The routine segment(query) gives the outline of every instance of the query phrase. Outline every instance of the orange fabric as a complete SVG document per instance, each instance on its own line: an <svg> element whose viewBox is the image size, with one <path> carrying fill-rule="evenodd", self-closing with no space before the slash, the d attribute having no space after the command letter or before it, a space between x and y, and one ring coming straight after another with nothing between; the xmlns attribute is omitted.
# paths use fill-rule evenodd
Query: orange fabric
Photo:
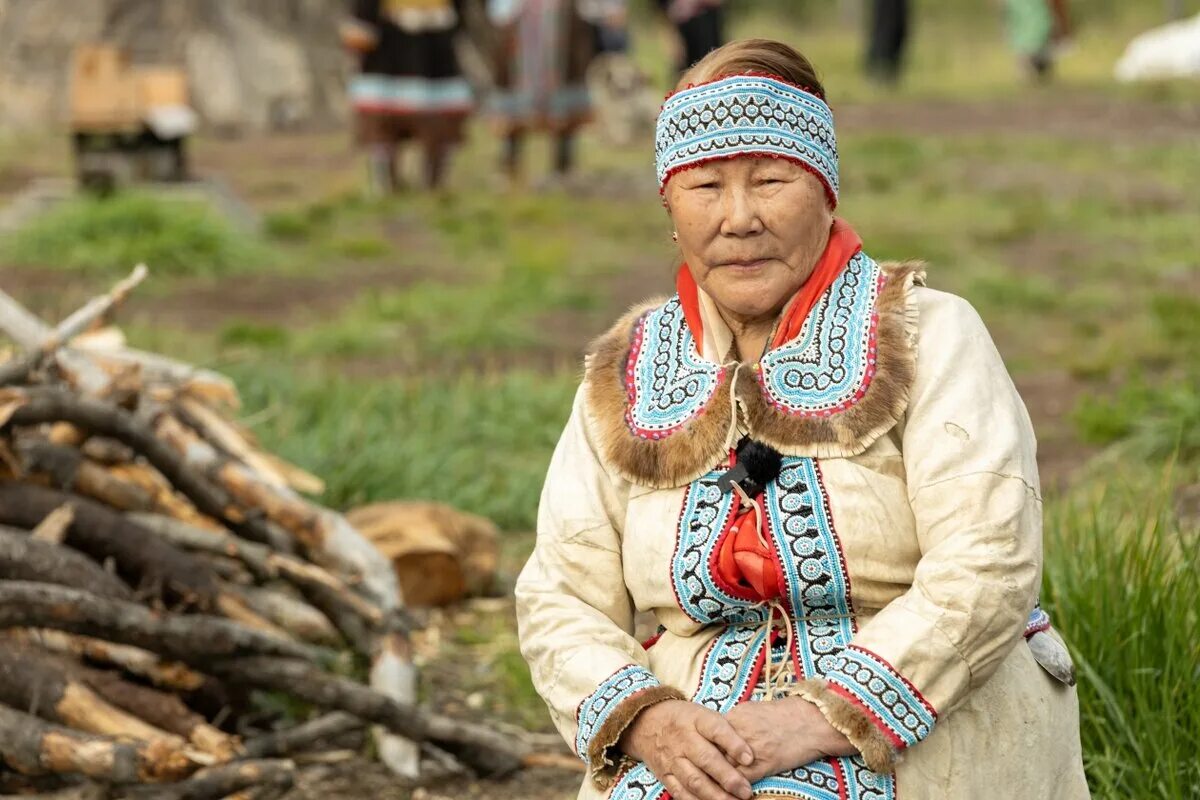
<svg viewBox="0 0 1200 800"><path fill-rule="evenodd" d="M774 548L764 547L756 528L759 515L751 508L737 510L724 534L719 547L715 565L718 578L728 585L757 595L756 599L769 600L782 596ZM809 278L788 303L769 347L775 349L799 335L808 316L818 299L826 292L848 263L862 248L861 239L847 222L836 218L830 230L828 243ZM699 348L703 340L703 324L700 311L698 288L688 267L685 263L677 274L676 285L685 317ZM764 520L763 494L752 499L759 508Z"/></svg>
<svg viewBox="0 0 1200 800"><path fill-rule="evenodd" d="M839 218L834 220L827 245L812 273L784 310L784 316L769 347L778 347L799 335L808 316L817 301L828 289L845 268L851 258L863 248L861 239L848 223Z"/></svg>

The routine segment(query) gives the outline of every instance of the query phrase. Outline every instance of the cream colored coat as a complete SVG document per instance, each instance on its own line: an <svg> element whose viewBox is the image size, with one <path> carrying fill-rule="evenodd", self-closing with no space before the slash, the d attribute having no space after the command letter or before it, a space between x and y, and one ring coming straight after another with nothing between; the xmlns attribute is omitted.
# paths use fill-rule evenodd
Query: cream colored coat
<svg viewBox="0 0 1200 800"><path fill-rule="evenodd" d="M756 798L1055 798L1088 798L1081 762L1076 693L1041 670L1022 637L1036 600L1041 574L1041 508L1032 425L979 315L963 299L923 287L919 271L879 266L860 254L813 310L800 336L752 365L720 364L731 337L707 298L701 296L704 342L693 340L677 298L636 310L593 346L583 386L552 460L541 501L536 548L515 587L522 649L556 727L591 768L578 797L654 800L665 792L645 765L622 758L612 745L640 709L668 698L687 698L718 711L771 694L799 694L815 703L861 751L860 756L816 762L755 783ZM778 606L795 627L768 624L772 608L746 600L717 577L709 562L735 501L714 483L728 464L729 445L746 432L785 454L783 472L765 494L767 529L787 595ZM645 647L632 636L635 611L651 611L660 623L660 638ZM763 647L768 628L776 629L774 647Z"/></svg>

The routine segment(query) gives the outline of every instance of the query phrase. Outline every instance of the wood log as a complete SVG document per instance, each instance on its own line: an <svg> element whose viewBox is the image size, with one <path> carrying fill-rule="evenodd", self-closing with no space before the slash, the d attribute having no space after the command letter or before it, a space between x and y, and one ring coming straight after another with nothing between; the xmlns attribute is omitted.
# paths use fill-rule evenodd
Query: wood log
<svg viewBox="0 0 1200 800"><path fill-rule="evenodd" d="M62 545L69 529L74 520L74 507L66 503L50 513L30 531L29 535L32 539L56 545Z"/></svg>
<svg viewBox="0 0 1200 800"><path fill-rule="evenodd" d="M84 732L145 741L161 740L169 742L182 751L184 740L143 720L107 702L70 672L59 658L45 652L26 647L9 647L0 650L0 704L15 708L27 709L43 718Z"/></svg>
<svg viewBox="0 0 1200 800"><path fill-rule="evenodd" d="M0 640L36 645L42 649L75 657L82 660L117 667L125 672L148 681L155 686L179 692L192 692L200 689L211 679L179 662L165 660L156 654L143 649L90 637L47 628L15 628L0 631Z"/></svg>
<svg viewBox="0 0 1200 800"><path fill-rule="evenodd" d="M290 634L304 641L335 646L340 640L339 634L326 616L314 607L278 588L269 588L254 586L227 586L226 591L239 596L248 607L279 626Z"/></svg>
<svg viewBox="0 0 1200 800"><path fill-rule="evenodd" d="M89 436L80 446L81 452L88 458L104 466L110 466L132 462L136 457L136 453L130 448L124 444L111 438L99 436Z"/></svg>
<svg viewBox="0 0 1200 800"><path fill-rule="evenodd" d="M222 762L230 760L240 754L240 745L236 737L230 735L209 724L205 718L191 710L177 695L142 686L125 680L115 673L76 665L74 672L87 686L106 701L158 728L186 740L199 751L210 755Z"/></svg>
<svg viewBox="0 0 1200 800"><path fill-rule="evenodd" d="M185 396L176 400L173 410L178 418L207 442L227 457L240 461L255 472L265 482L278 488L289 486L286 478L252 446L234 426L208 406L196 399Z"/></svg>
<svg viewBox="0 0 1200 800"><path fill-rule="evenodd" d="M318 748L323 743L352 732L363 730L367 726L362 720L350 714L339 711L334 711L298 725L258 736L245 742L243 747L245 758L273 758L287 756Z"/></svg>
<svg viewBox="0 0 1200 800"><path fill-rule="evenodd" d="M134 600L133 590L118 578L105 570L98 564L75 550L33 538L28 532L0 526L0 580L32 581L86 589L100 596L124 600Z"/></svg>
<svg viewBox="0 0 1200 800"><path fill-rule="evenodd" d="M28 352L28 366L22 375L19 366L13 368L13 375L22 380L46 355L53 354L60 369L72 383L91 393L102 394L110 387L110 375L87 358L62 346L122 301L147 274L144 265L138 265L128 277L119 282L106 294L91 300L52 329L0 289L0 328Z"/></svg>
<svg viewBox="0 0 1200 800"><path fill-rule="evenodd" d="M216 372L189 364L161 355L123 346L112 346L97 337L81 337L75 341L75 353L84 355L93 362L104 366L111 370L120 367L136 367L147 384L159 384L176 388L213 406L224 406L234 410L240 407L240 400L234 383L227 377Z"/></svg>
<svg viewBox="0 0 1200 800"><path fill-rule="evenodd" d="M25 800L106 800L110 797L109 788L105 785L92 781L83 781L69 786L51 791L34 794L20 794Z"/></svg>
<svg viewBox="0 0 1200 800"><path fill-rule="evenodd" d="M18 439L17 449L27 472L44 474L49 476L53 485L62 490L78 493L118 510L127 511L150 511L156 507L154 496L137 484L120 479L100 465L86 458L78 449L56 445L44 440L29 438Z"/></svg>
<svg viewBox="0 0 1200 800"><path fill-rule="evenodd" d="M284 640L295 640L293 634L253 609L240 594L235 591L236 587L231 584L225 584L217 597L217 609L221 615L242 625L249 629L259 631Z"/></svg>
<svg viewBox="0 0 1200 800"><path fill-rule="evenodd" d="M238 762L202 770L187 780L168 785L140 786L123 787L118 796L130 800L218 800L250 788L286 789L291 787L294 781L296 768L294 763L289 760L257 760Z"/></svg>
<svg viewBox="0 0 1200 800"><path fill-rule="evenodd" d="M384 726L393 732L416 742L427 740L448 751L481 775L500 776L519 769L526 749L522 744L474 723L456 720L402 703L355 682L329 675L301 661L272 658L247 657L212 662L209 667L214 674L231 682L285 692L319 707L345 711L364 720Z"/></svg>
<svg viewBox="0 0 1200 800"><path fill-rule="evenodd" d="M27 401L13 413L7 425L30 425L63 420L68 421L90 432L115 438L134 449L148 461L204 513L226 522L242 536L283 549L289 546L287 542L280 542L258 518L245 516L235 505L226 490L216 485L199 472L189 467L188 462L167 443L159 439L153 430L120 408L56 388L21 389Z"/></svg>
<svg viewBox="0 0 1200 800"><path fill-rule="evenodd" d="M313 561L334 568L352 580L360 580L373 601L386 611L403 606L399 585L388 561L339 514L310 504L287 487L277 487L263 482L245 465L226 458L164 409L156 409L146 403L146 415L153 419L153 428L158 437L187 458L187 463L193 472L210 476L244 509L255 509L285 529L302 544ZM29 412L28 404L14 413L15 420Z"/></svg>
<svg viewBox="0 0 1200 800"><path fill-rule="evenodd" d="M87 592L57 586L16 581L0 582L0 627L44 627L97 637L141 648L195 666L203 666L213 660L242 655L265 655L319 661L325 658L325 652L315 647L261 633L224 619L202 615L176 615L155 613L140 605L101 597Z"/></svg>
<svg viewBox="0 0 1200 800"><path fill-rule="evenodd" d="M140 783L179 779L193 772L197 766L176 748L160 740L138 743L119 742L108 737L79 732L43 721L31 715L0 704L0 754L14 769L27 774L77 774L118 783Z"/></svg>
<svg viewBox="0 0 1200 800"><path fill-rule="evenodd" d="M382 610L364 598L327 570L294 557L274 552L262 545L244 540L226 532L216 533L159 515L131 514L131 518L144 527L161 535L177 546L207 552L221 553L241 559L261 581L282 578L298 588L306 599L322 612L360 652L370 653L373 648L372 632L394 626L401 630L411 630L415 625L411 619L394 614L390 620Z"/></svg>
<svg viewBox="0 0 1200 800"><path fill-rule="evenodd" d="M118 479L138 486L152 496L153 507L149 513L155 513L170 517L200 528L213 531L226 532L227 528L213 517L203 514L188 499L177 492L166 479L152 466L140 461L135 462L115 464L108 467L109 474ZM281 540L287 536L280 536Z"/></svg>
<svg viewBox="0 0 1200 800"><path fill-rule="evenodd" d="M120 576L140 590L152 592L167 600L201 608L212 608L217 594L217 578L206 565L138 526L119 513L92 500L63 492L14 482L0 482L0 522L30 529L57 507L70 502L76 514L64 543L102 562L112 559Z"/></svg>

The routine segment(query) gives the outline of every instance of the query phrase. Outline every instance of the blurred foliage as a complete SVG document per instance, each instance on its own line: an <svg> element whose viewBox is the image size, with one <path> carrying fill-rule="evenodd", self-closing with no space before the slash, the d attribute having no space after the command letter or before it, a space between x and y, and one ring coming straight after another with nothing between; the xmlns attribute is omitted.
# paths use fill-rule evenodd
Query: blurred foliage
<svg viewBox="0 0 1200 800"><path fill-rule="evenodd" d="M7 262L48 267L90 276L109 276L127 273L136 263L146 263L157 274L222 275L269 267L278 255L257 238L234 230L223 218L203 204L181 200L169 200L132 191L105 198L85 196L65 202L21 229L0 245L0 258Z"/></svg>

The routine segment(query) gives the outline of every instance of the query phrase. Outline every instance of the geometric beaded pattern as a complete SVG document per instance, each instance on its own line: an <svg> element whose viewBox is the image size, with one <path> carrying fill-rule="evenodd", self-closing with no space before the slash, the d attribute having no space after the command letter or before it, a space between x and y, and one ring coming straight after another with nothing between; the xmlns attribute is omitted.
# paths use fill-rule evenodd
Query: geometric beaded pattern
<svg viewBox="0 0 1200 800"><path fill-rule="evenodd" d="M657 121L655 143L656 171L660 186L676 171L705 161L751 154L778 157L799 162L817 174L835 201L839 191L838 156L832 113L826 103L814 94L780 80L761 76L737 75L682 90L666 99Z"/></svg>
<svg viewBox="0 0 1200 800"><path fill-rule="evenodd" d="M795 656L797 674L805 678L821 677L833 667L835 657L850 643L855 631L853 620L849 579L816 461L806 457L785 457L778 477L766 489L767 526L785 579L787 599L796 619Z"/></svg>
<svg viewBox="0 0 1200 800"><path fill-rule="evenodd" d="M878 316L875 303L885 278L877 263L860 251L817 302L805 320L800 335L763 355L758 372L759 383L767 400L777 409L789 415L805 417L828 417L848 409L864 396L876 370L876 340Z"/></svg>
<svg viewBox="0 0 1200 800"><path fill-rule="evenodd" d="M576 712L578 727L576 742L576 751L580 758L587 762L588 747L591 739L621 702L640 691L660 685L654 675L641 666L631 664L620 669L600 684L596 690L581 702Z"/></svg>
<svg viewBox="0 0 1200 800"><path fill-rule="evenodd" d="M766 618L767 611L753 601L732 595L717 581L711 568L717 543L734 510L734 495L730 492L722 492L716 483L723 470L715 470L693 481L685 493L677 531L676 547L671 564L671 579L679 608L691 619L702 624L746 622L760 622Z"/></svg>
<svg viewBox="0 0 1200 800"><path fill-rule="evenodd" d="M800 677L822 677L835 671L855 633L850 583L817 460L805 457L784 457L778 477L765 487L766 533L779 561L785 583L784 601L792 617L795 633L790 654L782 650L780 641L770 648L773 664L790 657ZM671 577L678 604L688 617L703 624L723 625L705 654L700 680L691 701L725 714L738 703L763 699L763 685L753 686L754 675L761 675L768 609L762 604L732 595L714 573L714 550L734 508L731 493L722 493L716 485L719 469L694 480L684 494ZM895 775L873 773L859 756L823 760L755 782L754 791L785 797L818 799L895 800ZM641 763L621 776L609 797L619 800L659 800L666 792Z"/></svg>
<svg viewBox="0 0 1200 800"><path fill-rule="evenodd" d="M626 382L627 398L626 421L632 433L642 439L658 440L664 438L704 410L724 375L724 368L702 358L686 321L680 300L677 295L661 306L646 313L636 326L631 349L626 362Z"/></svg>
<svg viewBox="0 0 1200 800"><path fill-rule="evenodd" d="M883 659L862 648L850 646L836 657L833 668L825 674L833 690L868 711L879 727L898 749L910 746L926 737L934 725L937 716L935 711L912 685Z"/></svg>

